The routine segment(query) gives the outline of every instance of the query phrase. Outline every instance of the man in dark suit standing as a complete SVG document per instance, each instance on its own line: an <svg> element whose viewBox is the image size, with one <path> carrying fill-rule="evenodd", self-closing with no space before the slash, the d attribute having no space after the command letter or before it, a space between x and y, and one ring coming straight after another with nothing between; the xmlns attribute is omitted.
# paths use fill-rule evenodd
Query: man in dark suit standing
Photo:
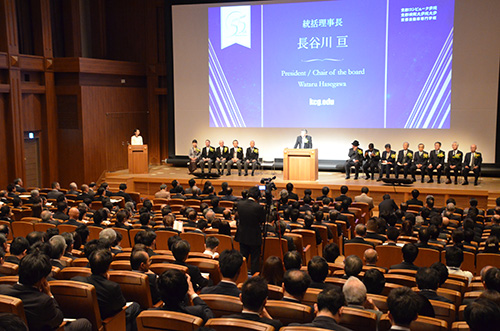
<svg viewBox="0 0 500 331"><path fill-rule="evenodd" d="M301 132L301 135L298 136L295 143L294 148L295 149L299 148L300 149L308 149L312 148L313 144L312 143L312 137L306 133L308 133L309 132L305 129L304 128Z"/></svg>
<svg viewBox="0 0 500 331"><path fill-rule="evenodd" d="M394 212L399 208L393 199L392 200L389 194L385 194L383 197L383 201L379 204L379 215L386 215L390 214Z"/></svg>
<svg viewBox="0 0 500 331"><path fill-rule="evenodd" d="M476 187L478 184L478 178L481 170L482 160L482 156L480 152L477 152L477 147L474 143L470 148L470 152L466 153L464 163L463 171L464 181L463 185L468 185L468 175L471 170L474 174L475 179L474 184Z"/></svg>
<svg viewBox="0 0 500 331"><path fill-rule="evenodd" d="M255 148L255 143L252 139L252 141L250 141L250 147L247 148L246 152L245 163L244 161L245 176L248 176L248 168L251 163L252 171L251 175L254 176L254 173L256 168L259 163L259 152L258 148Z"/></svg>
<svg viewBox="0 0 500 331"><path fill-rule="evenodd" d="M421 170L421 183L424 183L424 179L427 167L429 160L429 155L425 150L424 152L424 147L425 147L423 143L418 144L418 150L414 155L413 161L411 167L410 166L413 182L417 181L416 180L416 170L419 169Z"/></svg>
<svg viewBox="0 0 500 331"><path fill-rule="evenodd" d="M230 153L227 164L227 174L225 175L231 175L231 169L233 164L236 164L238 169L238 175L241 176L242 163L244 158L243 152L242 148L238 146L238 140L233 140L233 146L230 151Z"/></svg>
<svg viewBox="0 0 500 331"><path fill-rule="evenodd" d="M411 166L413 157L413 152L407 148L409 148L409 143L404 141L403 145L403 149L398 152L397 163L396 161L395 170L395 175L397 179L401 170L402 168L403 170L404 178L406 179Z"/></svg>
<svg viewBox="0 0 500 331"><path fill-rule="evenodd" d="M264 308L267 301L268 291L268 287L266 281L262 278L257 276L249 279L243 284L241 296L240 297L243 307L241 314L222 316L225 318L233 318L258 322L267 324L273 326L275 330L279 330L282 326L282 323L278 320L273 319Z"/></svg>
<svg viewBox="0 0 500 331"><path fill-rule="evenodd" d="M90 284L94 286L96 290L98 304L102 320L118 314L126 304L126 301L123 295L119 284L112 281L108 280L106 276L113 258L111 252L106 249L99 249L93 252L92 252L89 258L89 263L92 271L92 275L87 277L77 276L72 279L73 280ZM136 302L126 308L126 314L127 330L136 330L136 318L140 312L140 307Z"/></svg>
<svg viewBox="0 0 500 331"><path fill-rule="evenodd" d="M354 179L357 180L359 175L359 170L363 162L364 157L363 154L363 150L359 147L359 143L356 139L352 143L352 148L349 149L348 155L349 159L346 162L345 166L346 176L345 178L348 179L350 178L350 171L351 166L355 166L355 175Z"/></svg>
<svg viewBox="0 0 500 331"><path fill-rule="evenodd" d="M427 170L429 178L428 184L429 183L433 183L433 170L436 169L437 175L437 182L440 183L440 179L442 172L444 168L445 154L445 152L440 149L441 147L441 142L435 142L434 147L436 148L430 152L429 164L428 165Z"/></svg>
<svg viewBox="0 0 500 331"><path fill-rule="evenodd" d="M458 144L456 141L452 143L452 150L448 152L448 164L445 170L446 176L447 177L446 184L451 184L451 172L453 171L455 178L455 182L454 180L455 185L458 184L458 177L460 173L462 168L463 154L459 149L458 151Z"/></svg>
<svg viewBox="0 0 500 331"><path fill-rule="evenodd" d="M48 257L37 250L26 256L21 262L19 268L19 281L13 285L0 285L0 294L15 297L21 299L23 304L28 326L30 330L55 330L62 324L64 316L56 301L52 295L47 278L51 271L51 265ZM92 325L87 319L78 319L64 326L64 330L92 330Z"/></svg>
<svg viewBox="0 0 500 331"><path fill-rule="evenodd" d="M226 162L229 160L230 156L230 152L228 147L224 145L224 141L220 139L219 144L220 145L216 148L215 157L215 163L216 169L218 172L221 176L226 165Z"/></svg>
<svg viewBox="0 0 500 331"><path fill-rule="evenodd" d="M318 294L317 302L314 306L317 313L312 323L302 324L290 324L290 326L297 326L321 328L323 329L341 331L347 331L351 330L338 324L341 318L341 307L345 306L345 298L341 290L337 287L328 287Z"/></svg>
<svg viewBox="0 0 500 331"><path fill-rule="evenodd" d="M261 225L265 219L265 210L258 202L260 198L260 190L256 186L249 189L248 195L248 199L239 201L237 207L239 222L235 238L240 244L240 250L242 254L248 261L251 256L251 273L253 274L260 271L260 260L262 237Z"/></svg>
<svg viewBox="0 0 500 331"><path fill-rule="evenodd" d="M219 257L219 267L222 275L222 279L216 286L206 287L201 290L201 294L214 294L227 295L232 296L239 297L241 292L236 285L236 281L239 276L241 266L243 262L243 256L239 251L235 250L224 250Z"/></svg>
<svg viewBox="0 0 500 331"><path fill-rule="evenodd" d="M201 154L199 158L198 165L200 168L202 173L204 173L204 169L205 163L206 161L208 168L208 172L210 173L214 162L215 156L215 149L211 146L210 145L210 140L207 139L205 142L205 147L202 148Z"/></svg>
<svg viewBox="0 0 500 331"><path fill-rule="evenodd" d="M367 179L374 179L375 170L378 166L380 159L380 154L379 150L374 148L374 144L370 143L368 146L368 150L365 151L365 155L364 156L365 162L363 166L363 171L365 172L366 178Z"/></svg>
<svg viewBox="0 0 500 331"><path fill-rule="evenodd" d="M396 162L396 152L391 150L391 146L390 144L386 144L385 146L385 150L382 154L380 160L379 173L379 177L376 181L381 181L384 173L386 174L386 178L389 178L391 170L394 166Z"/></svg>

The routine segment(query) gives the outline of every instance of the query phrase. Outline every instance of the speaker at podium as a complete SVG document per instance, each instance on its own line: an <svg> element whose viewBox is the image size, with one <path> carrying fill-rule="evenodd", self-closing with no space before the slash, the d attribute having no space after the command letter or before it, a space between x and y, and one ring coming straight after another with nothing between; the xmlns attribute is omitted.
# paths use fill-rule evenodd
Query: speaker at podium
<svg viewBox="0 0 500 331"><path fill-rule="evenodd" d="M149 172L148 151L148 145L128 145L128 165L129 173L134 174L146 174Z"/></svg>

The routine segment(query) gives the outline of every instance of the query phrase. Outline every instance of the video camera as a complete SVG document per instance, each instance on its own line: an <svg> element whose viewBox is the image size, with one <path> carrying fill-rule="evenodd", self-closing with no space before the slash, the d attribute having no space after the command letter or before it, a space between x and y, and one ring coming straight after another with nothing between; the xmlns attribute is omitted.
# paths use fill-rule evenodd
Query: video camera
<svg viewBox="0 0 500 331"><path fill-rule="evenodd" d="M266 203L270 205L271 204L273 199L272 192L273 191L277 189L275 183L272 181L277 178L274 175L273 177L267 178L261 178L259 188L261 192L262 192L266 199Z"/></svg>

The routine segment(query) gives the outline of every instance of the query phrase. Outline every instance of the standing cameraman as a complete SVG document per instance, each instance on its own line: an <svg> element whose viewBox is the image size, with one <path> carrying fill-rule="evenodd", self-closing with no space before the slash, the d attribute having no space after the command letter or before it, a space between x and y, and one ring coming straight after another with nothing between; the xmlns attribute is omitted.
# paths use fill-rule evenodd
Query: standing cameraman
<svg viewBox="0 0 500 331"><path fill-rule="evenodd" d="M265 210L259 203L261 194L258 187L255 186L249 189L248 199L239 201L237 205L237 209L239 220L237 231L234 239L240 243L240 250L242 254L248 261L251 255L251 273L253 274L260 271L260 261L262 238L261 225L265 219Z"/></svg>

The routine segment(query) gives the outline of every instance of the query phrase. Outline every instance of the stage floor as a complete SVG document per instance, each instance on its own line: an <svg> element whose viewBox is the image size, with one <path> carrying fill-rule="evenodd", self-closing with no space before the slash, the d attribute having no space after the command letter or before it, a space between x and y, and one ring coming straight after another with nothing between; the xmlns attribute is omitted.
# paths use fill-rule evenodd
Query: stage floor
<svg viewBox="0 0 500 331"><path fill-rule="evenodd" d="M415 184L404 186L394 186L372 180L364 180L364 174L360 175L360 179L354 180L352 175L350 180L345 180L345 174L340 172L326 172L320 171L318 175L318 181L293 181L296 193L302 196L305 189L312 189L313 197L321 195L321 188L327 185L330 189L330 196L335 197L340 195L340 186L347 185L350 191L348 195L353 196L359 194L362 187L367 186L371 191L370 195L374 197L376 204L381 201L383 194L388 193L399 203L411 199L411 191L416 188L421 192L420 200L424 200L427 195L432 194L436 200L436 206L444 205L445 201L450 197L456 198L458 206L463 207L468 205L468 200L472 197L477 197L481 208L494 207L496 198L500 196L500 178L485 177L480 179L478 187L471 184L465 186L461 184L464 179L459 179L458 185L444 183L443 177L440 185L434 177L434 183L421 183L418 175ZM167 165L151 166L148 174L129 174L128 170L123 170L106 173L105 178L112 189L116 189L120 183L127 183L128 190L138 192L147 197L152 197L162 183L167 183L169 190L171 181L175 179L179 181L183 187L188 187L187 183L193 176L188 174L187 168ZM259 184L261 178L276 176L275 183L279 192L289 181L283 181L283 172L279 170L257 170L254 176L239 176L234 168L231 176L222 176L216 179L210 179L217 192L223 182L228 182L233 189L233 194L239 195L243 189ZM207 181L195 178L199 188Z"/></svg>

